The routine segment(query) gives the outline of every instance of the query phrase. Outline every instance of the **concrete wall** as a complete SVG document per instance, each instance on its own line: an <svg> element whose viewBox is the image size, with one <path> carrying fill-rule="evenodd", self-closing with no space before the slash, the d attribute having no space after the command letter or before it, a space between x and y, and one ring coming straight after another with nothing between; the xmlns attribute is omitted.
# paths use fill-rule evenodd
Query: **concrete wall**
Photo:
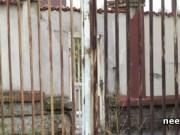
<svg viewBox="0 0 180 135"><path fill-rule="evenodd" d="M165 19L165 47L166 71L166 81L167 95L174 95L174 50L174 26L173 17L170 17L166 16ZM162 71L161 66L162 68L161 56L162 52L161 51L161 17L159 16L154 15L154 60L154 85L155 95L160 96L162 95ZM146 95L150 95L150 84L149 80L150 76L149 75L150 73L149 68L150 66L149 57L149 17L148 15L146 16L145 17L145 60L146 80ZM178 18L177 30L178 32L178 40L179 38L180 39L180 19ZM179 48L180 50L179 44L180 46L180 40L178 42L178 51L180 55ZM180 56L177 57L180 58Z"/></svg>
<svg viewBox="0 0 180 135"><path fill-rule="evenodd" d="M120 57L119 61L120 65L120 70L119 68L120 74L120 92L122 95L126 95L127 83L127 79L126 75L127 69L126 71L127 66L126 61L126 15L122 13L123 14L119 14L119 42L120 48L119 46ZM108 87L111 94L114 92L115 88L115 71L114 67L116 67L115 58L115 26L114 28L115 21L114 23L115 14L109 13L111 14L108 14L109 21L108 24L108 46L109 44L108 50L109 56L108 61L109 65L108 66L108 76L109 74L108 83ZM97 21L98 34L104 34L104 15L102 14L98 14L97 17L98 18Z"/></svg>
<svg viewBox="0 0 180 135"><path fill-rule="evenodd" d="M165 19L165 48L166 52L165 56L166 60L166 81L167 95L174 95L174 27L173 17L171 15L170 17L166 16ZM162 74L161 67L162 69L161 60L161 16L158 16L154 15L154 34L153 32L154 38L154 90L155 96L161 96L162 94ZM127 91L127 86L126 63L127 65L126 58L126 21L125 14L119 14L119 39L120 51L119 49L120 55L120 93L122 95L126 95ZM109 13L108 15L109 19L108 26L109 35L108 36L109 40L108 44L109 46L108 50L109 54L109 60L108 58L109 66L108 70L109 76L108 81L110 93L114 92L115 86L115 70L113 70L113 67L115 67L115 32L114 23L115 25L114 19L115 17L113 13ZM146 15L144 19L145 43L145 71L146 91L146 95L150 97L150 73L149 69L150 65L149 56L149 45L150 47L149 40L149 15ZM98 32L103 34L104 24L103 14L98 14ZM178 30L178 47L180 44L180 20L178 16L177 32ZM180 52L180 46L179 48L178 52L179 50ZM180 55L179 57L179 62L180 60Z"/></svg>
<svg viewBox="0 0 180 135"><path fill-rule="evenodd" d="M173 17L165 17L166 33L166 71L167 95L174 95L174 70L173 66L174 62L173 57L173 31ZM12 66L13 90L19 90L20 77L19 76L19 61L18 32L18 28L17 11L15 6L11 6L10 15L11 13L11 38L12 54ZM48 15L47 11L41 11L41 31L42 53L42 75L43 83L42 88L48 95L50 90L49 77L49 69L48 62L49 58L48 45ZM160 16L154 16L154 69L155 91L155 95L161 95L161 82L162 78L161 71L161 25ZM9 90L9 82L8 59L7 29L6 12L6 7L1 5L0 8L0 30L2 62L2 66L3 90ZM59 13L56 11L52 11L52 33L54 72L54 78L55 94L60 95L60 58L59 45L60 47L59 38ZM126 18L125 14L121 13L119 15L119 26L120 64L120 94L125 96L127 92L126 57ZM23 54L23 64L24 90L30 90L30 77L29 50L28 27L27 8L27 4L25 1L22 6L22 10L21 14L22 20L22 32ZM109 13L108 16L109 20L108 24L109 38L109 49L108 47L109 57L108 59L109 65L108 71L109 75L108 82L110 94L113 94L115 87L115 44L115 40L114 13ZM65 70L64 74L65 80L65 94L70 97L70 87L69 68L70 52L69 48L70 44L70 16L69 12L63 12L63 21L64 43L64 62ZM34 82L34 89L39 91L39 86L38 53L38 44L37 25L36 6L33 2L31 12L32 16L33 54ZM149 84L149 18L147 14L145 17L145 53L146 93L147 96L150 95ZM80 13L74 11L74 29L75 33L81 34L80 17ZM103 14L98 14L97 17L98 35L103 35L104 31L104 23ZM178 34L180 31L180 22L178 17ZM99 43L104 43L104 40ZM103 40L105 38L100 38ZM180 41L180 35L179 38Z"/></svg>
<svg viewBox="0 0 180 135"><path fill-rule="evenodd" d="M11 52L12 58L12 74L13 90L19 90L20 85L19 59L19 52L18 29L17 10L15 6L11 6L10 10L11 22L11 44L12 50L11 48L12 54ZM45 12L41 12L41 31L42 53L42 88L48 95L50 91L49 74L49 64L48 33L48 18L46 10ZM54 79L54 85L55 95L60 94L60 55L59 26L59 13L56 11L52 11L52 35L53 57ZM22 25L22 32L23 54L23 72L24 90L30 90L30 69L29 46L28 24L27 9L27 4L25 1L21 9ZM8 58L8 46L7 31L6 6L0 6L0 15L1 19L0 24L1 43L2 63L2 68L3 88L5 91L9 90L9 81ZM65 95L70 96L69 66L70 54L69 46L70 46L70 17L68 12L63 12L63 21L64 43L64 62L65 70L64 74L65 80ZM37 18L36 5L32 4L31 16L32 20L32 31L33 49L33 53L34 87L35 90L39 90L39 71L38 56L39 58L38 51L38 39ZM80 34L80 22L79 24L80 16L76 14L78 13L74 13L74 31Z"/></svg>

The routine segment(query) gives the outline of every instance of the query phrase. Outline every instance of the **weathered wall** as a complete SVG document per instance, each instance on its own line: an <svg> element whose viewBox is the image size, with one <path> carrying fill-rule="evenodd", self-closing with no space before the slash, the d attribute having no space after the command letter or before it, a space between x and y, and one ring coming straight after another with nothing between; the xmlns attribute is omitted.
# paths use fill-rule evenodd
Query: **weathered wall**
<svg viewBox="0 0 180 135"><path fill-rule="evenodd" d="M116 134L118 134L118 130L119 128L119 132L122 134L120 135L127 135L127 133L129 129L127 121L128 118L127 109L126 107L119 108L115 107L111 107L109 110L110 123L108 128L109 132ZM150 107L148 106L144 107L143 108L143 121L142 125L139 125L139 107L131 107L131 127L130 129L132 134L137 135L141 126L143 134L144 135L149 135L150 133L150 125L151 121L150 112ZM155 135L161 135L163 131L164 126L162 123L163 118L162 115L162 107L160 106L155 106L154 109L154 131ZM166 116L169 117L175 117L175 113L174 106L167 106L166 111ZM170 125L166 125L167 133L168 134L174 134L175 130L175 126ZM119 114L118 115L117 117L113 117L117 115L115 114ZM117 126L118 128L117 130Z"/></svg>
<svg viewBox="0 0 180 135"><path fill-rule="evenodd" d="M12 54L11 52L12 58L12 74L13 90L19 90L20 84L19 86L20 81L19 70L19 49L18 44L19 46L18 35L18 25L17 10L15 6L11 6L10 12L11 20L11 42L12 50L11 48ZM54 78L54 85L55 95L60 94L60 54L59 49L60 51L59 45L60 47L59 39L60 35L59 34L59 13L56 11L52 11L52 36L53 56ZM48 63L49 59L48 42L48 18L46 10L45 12L41 12L41 31L42 53L42 88L48 95L50 90L49 77L49 67ZM30 90L30 69L29 46L28 24L27 9L27 4L25 1L21 9L22 25L22 32L23 54L23 72L24 90ZM9 90L9 81L8 58L8 49L7 28L6 7L1 5L0 10L0 15L1 19L0 24L1 44L2 62L2 67L3 89L5 90ZM70 17L68 12L63 12L63 23L64 45L64 62L65 70L64 74L65 80L65 95L70 97L70 93L69 68L70 52L69 48L70 44L70 33L69 35L70 29ZM38 54L38 39L37 18L36 5L32 3L32 8L31 12L32 18L32 29L33 51L33 63L34 75L33 73L34 79L34 89L39 91L39 72L38 67L39 69L38 59L39 55ZM74 24L75 32L80 34L80 22L79 24L80 16L76 14L78 13L74 13Z"/></svg>
<svg viewBox="0 0 180 135"><path fill-rule="evenodd" d="M174 29L173 16L166 16L165 19L165 48L166 52L165 56L166 60L166 79L167 95L174 95ZM161 67L162 69L161 60L161 16L158 16L154 15L154 34L153 32L154 38L154 90L155 96L161 96L162 94L162 74ZM126 25L125 14L119 14L119 39L120 51L119 49L120 55L120 70L119 68L120 74L120 92L122 95L126 95L127 89L127 83L126 78L127 80L126 69ZM108 33L109 39L108 45L109 45L108 51L109 53L109 60L108 58L109 66L108 70L109 76L108 81L110 93L114 92L115 86L114 88L115 82L115 70L112 68L115 67L115 32L114 23L115 17L113 13L109 13L108 16L109 19L108 26L109 35ZM149 57L149 45L150 47L149 40L149 16L145 14L144 23L145 53L145 72L146 90L145 92L147 96L150 96L150 75L149 66L150 68L149 62L150 64ZM99 34L103 34L104 24L103 14L98 14L98 30ZM178 46L180 43L180 19L178 16L178 22L177 26L178 34ZM180 57L179 55L179 59L180 61Z"/></svg>
<svg viewBox="0 0 180 135"><path fill-rule="evenodd" d="M172 15L171 17L166 16L165 19L165 47L166 71L166 81L167 95L174 95L174 24ZM154 34L153 32L154 38L154 85L155 95L157 96L161 96L162 94L162 67L161 56L162 52L161 51L161 16L158 16L154 15ZM149 82L150 74L149 76L150 72L149 66L150 68L149 55L149 45L150 47L149 40L149 15L145 16L145 61L146 84L146 95L150 95L150 80ZM177 32L178 30L178 46L180 45L180 20L178 16ZM180 50L179 51L178 49L179 54L180 54ZM180 59L180 55L178 56Z"/></svg>
<svg viewBox="0 0 180 135"><path fill-rule="evenodd" d="M12 124L11 121L11 114L9 110L10 106L10 104L4 104L4 115L5 113L4 119L4 123L2 123L2 119L0 119L1 124L0 125L0 134L2 135L4 131L4 134L7 135L11 135ZM25 106L23 111L24 113L24 123L25 129L24 133L27 134L32 134L32 104L30 103L25 103ZM22 128L21 109L21 104L15 103L14 106L14 124L15 134L22 134ZM39 113L40 111L40 103L38 102L36 102L34 108L35 106L35 125L34 123L35 130L35 134L41 134L41 114ZM45 135L47 135L51 134L51 118L50 111L45 109L44 112L44 129ZM61 130L61 116L62 118L60 111L55 111L55 122L54 120L55 128L55 132L56 134L60 134ZM71 129L70 131L71 125L71 116L70 111L65 111L65 131L67 135L70 135Z"/></svg>
<svg viewBox="0 0 180 135"><path fill-rule="evenodd" d="M174 73L173 62L174 64L173 55L173 17L169 17L165 16L166 34L166 75L167 95L174 95ZM19 90L19 85L20 81L19 74L19 59L18 36L18 27L17 12L15 6L11 6L11 31L12 61L13 90ZM49 58L48 45L48 15L47 11L41 11L41 31L42 53L42 75L43 83L42 88L48 95L50 90L49 77L49 69L48 62ZM119 13L119 29L120 61L120 95L126 95L127 91L127 78L126 74L127 70L126 55L126 17L124 13ZM161 74L161 25L160 16L154 16L154 69L155 91L155 95L161 95L161 79L162 81ZM8 91L9 87L8 55L6 11L6 7L1 5L0 8L0 30L2 61L2 67L3 89ZM53 50L54 72L54 78L55 94L60 95L60 58L59 45L60 47L59 38L59 13L56 11L52 11L52 36ZM30 79L29 50L28 27L27 8L27 4L25 1L22 7L22 25L23 57L23 64L24 90L30 90ZM108 62L109 62L108 74L109 74L108 82L110 94L114 93L115 87L115 44L115 31L114 22L115 18L114 13L108 13L109 22L108 20L109 41L108 42L109 46L108 50L109 54ZM64 74L65 80L65 94L70 97L70 81L69 76L70 54L69 50L70 42L70 16L69 12L63 12L63 21L64 43L64 62L65 70ZM34 82L34 86L35 90L39 90L38 49L37 21L36 10L36 6L34 2L32 5L32 25L33 52ZM146 96L150 95L149 84L149 18L147 14L145 17L145 58L146 92ZM81 33L80 18L80 13L74 11L74 31L79 34ZM100 34L103 38L104 28L104 23L103 14L98 14L97 17L98 34ZM178 17L178 34L180 31L180 22ZM99 43L104 43L104 40ZM179 35L179 41L180 39L180 33Z"/></svg>
<svg viewBox="0 0 180 135"><path fill-rule="evenodd" d="M122 95L126 95L127 83L126 70L127 72L126 56L126 15L122 13L120 14L119 15L119 39L120 51L119 49L120 55L120 60L119 58L120 67L119 72L120 70L120 92ZM115 14L110 13L108 16L109 21L108 24L108 51L109 55L108 62L108 76L109 74L108 82L108 86L110 93L114 92L115 88L115 74L116 68L115 70L116 65L115 60L115 24L114 19L115 21ZM98 18L97 21L98 34L104 34L104 14L98 14L97 17Z"/></svg>

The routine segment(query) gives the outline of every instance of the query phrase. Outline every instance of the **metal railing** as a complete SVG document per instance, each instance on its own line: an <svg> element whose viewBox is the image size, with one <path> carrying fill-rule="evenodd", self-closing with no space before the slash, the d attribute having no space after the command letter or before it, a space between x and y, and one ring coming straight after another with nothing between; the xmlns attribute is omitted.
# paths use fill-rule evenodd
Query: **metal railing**
<svg viewBox="0 0 180 135"><path fill-rule="evenodd" d="M128 0L124 1L114 0L114 6L108 7L108 0L104 0L104 9L97 9L98 0L81 1L81 8L79 14L81 20L79 20L81 32L81 37L77 41L80 46L76 46L75 39L75 18L73 0L70 0L70 8L63 7L62 0L56 1L57 6L53 8L54 0L43 1L47 4L46 7L41 7L41 0L33 1L28 0L22 2L27 2L27 8L28 40L29 50L28 54L29 58L31 102L31 124L32 134L36 135L36 97L34 73L34 53L32 25L32 4L36 4L36 11L35 15L36 19L38 51L38 59L40 103L40 134L46 135L45 110L45 92L42 87L44 82L42 72L43 64L42 55L43 45L41 21L41 10L47 8L48 53L48 60L45 62L48 63L49 81L50 86L49 90L50 96L50 134L56 134L55 115L55 106L54 65L53 35L52 10L58 13L58 21L59 33L58 37L59 43L60 77L59 81L60 87L59 92L61 96L59 97L61 109L60 115L61 123L61 131L62 135L66 134L65 99L65 82L69 81L72 103L71 128L71 134L75 135L77 128L77 117L80 117L82 122L82 134L89 134L95 135L108 133L107 128L111 125L110 108L110 95L115 94L115 99L116 107L122 108L122 102L126 105L127 122L127 135L133 134L132 127L132 113L134 100L137 100L136 106L139 112L138 125L138 134L143 135L144 111L144 106L146 99L145 72L145 61L144 57L146 56L144 48L145 44L145 27L149 28L148 34L149 42L149 80L150 88L148 105L150 109L150 119L149 130L151 135L155 134L155 101L154 64L154 50L156 49L154 35L154 21L153 0L149 0L149 16L148 25L145 26L144 0ZM25 92L24 74L23 57L23 36L22 14L21 12L22 4L20 0L14 1L8 0L1 2L6 8L6 23L7 29L6 33L0 33L1 34L7 34L8 62L8 69L9 87L8 92L9 96L10 108L9 107L11 122L11 134L16 135L15 122L15 111L14 105L16 101L15 96L15 92L13 88L13 82L12 47L13 45L11 31L11 6L15 7L17 12L18 43L20 90L19 88L20 98L20 102L21 134L26 134L25 110L25 103L26 99ZM162 117L166 119L167 107L167 96L166 56L166 51L165 47L166 41L166 35L165 31L166 27L165 18L165 0L161 0L161 11L160 15L161 21L161 35L158 36L161 38L161 67L162 77L161 82L162 88L161 90L162 94L160 99L162 108ZM173 46L174 54L174 90L173 101L176 117L179 118L179 93L178 70L179 66L178 57L178 23L177 0L172 0L172 13L174 33ZM70 68L64 67L64 49L66 46L65 42L66 36L63 30L63 12L64 8L69 11L69 16L70 46ZM126 80L127 84L126 95L121 95L121 55L121 31L124 27L126 31L124 34L126 38L124 41L126 46L125 50L126 52ZM5 99L3 86L2 67L2 48L0 48L0 82L1 124L2 134L6 134L4 130L5 113L4 110ZM114 80L115 84L113 93L109 82L110 74L110 64L112 54L114 57L115 68ZM97 40L98 35L102 36L104 40L102 46ZM70 80L65 80L65 71L68 70L70 76ZM112 17L109 13L113 13L113 25L110 27L110 17ZM102 22L103 31L99 30L98 20ZM136 43L132 43L134 40L132 34L133 29L136 33L135 38ZM121 17L125 19L125 25L121 27ZM114 48L109 37L113 35L114 40ZM164 125L162 134L167 135L167 130ZM133 16L137 17L136 21L137 25L135 29ZM178 126L175 130L176 135L180 134ZM137 73L135 78L132 73L134 68ZM110 33L111 27L114 27L114 33ZM131 87L137 82L137 88ZM117 125L118 135L121 132ZM100 72L102 65L104 73ZM134 58L136 59L134 67L133 66ZM104 109L102 114L100 108ZM134 51L133 46L137 45ZM115 54L111 53L109 50L113 51ZM103 54L101 58L99 53ZM125 100L121 101L125 96ZM120 117L117 121L121 121ZM101 50L103 47L103 53ZM104 58L102 63L102 57ZM137 10L132 10L134 8Z"/></svg>
<svg viewBox="0 0 180 135"><path fill-rule="evenodd" d="M119 20L120 13L124 13L126 16L126 34L126 42L127 64L127 97L126 95L127 103L127 128L128 126L127 135L133 134L132 127L132 117L132 112L133 108L131 108L134 96L130 92L134 89L130 86L136 81L131 78L136 78L131 75L131 70L133 67L131 56L133 55L136 57L138 67L135 72L139 73L138 74L137 80L139 88L136 92L138 93L137 102L137 106L139 109L139 121L137 121L139 126L138 130L140 135L144 134L143 133L143 123L145 118L143 117L144 113L144 101L146 97L144 96L143 77L144 63L143 61L145 56L149 55L150 61L149 68L150 72L149 74L150 78L149 83L150 81L150 99L149 103L150 107L150 116L149 130L151 135L155 134L155 104L155 96L154 71L154 65L158 63L154 63L154 50L158 48L154 45L155 41L154 36L154 13L153 6L155 1L149 0L149 17L148 21L149 27L149 54L144 54L144 45L145 47L144 39L145 35L144 31L144 27L148 27L147 24L147 19L144 23L144 1L140 0L136 0L136 7L131 3L135 1L127 0L119 3L118 0L111 1L111 10L108 9L107 4L108 0L104 0L104 35L105 39L104 44L104 52L105 74L104 78L105 78L104 84L105 90L105 103L106 111L108 113L109 106L108 95L109 91L108 82L108 70L110 65L108 64L109 60L108 59L111 54L107 52L111 45L109 41L113 40L107 37L110 35L108 23L110 23L108 18L109 14L107 13L114 13L114 25L115 29L114 33L115 37L115 59L116 63L115 80L115 95L118 95L118 99L121 99L123 96L119 94L120 88L120 66L119 59L121 55L119 50L123 48L119 48L120 44L119 33L124 26L120 25L120 18ZM158 68L162 70L162 94L160 99L162 107L162 118L166 118L167 106L166 97L168 96L166 93L167 89L166 88L166 55L165 42L166 40L165 31L167 23L165 25L165 15L167 15L165 8L165 0L161 0L161 10L159 14L161 21L161 35L158 37L161 38L161 49L162 55L160 54L162 65L163 66ZM174 45L171 46L174 47L174 90L175 88L174 95L175 100L173 100L175 107L177 119L179 115L179 96L178 67L178 38L177 17L178 19L177 10L177 0L172 0L172 14L171 18L173 18L174 26L173 24L174 30ZM138 56L133 54L133 49L132 51L133 45L130 41L134 39L131 34L131 29L134 29L132 25L134 13L132 12L133 8L136 8L137 12L136 11L138 25L134 27L137 27L137 31L136 31L138 43L137 49ZM163 134L167 134L167 127L163 125ZM110 120L110 116L106 112L106 121ZM175 133L177 134L179 133L178 128L175 128ZM108 121L105 127L108 127ZM98 127L95 127L96 131L98 130ZM98 125L97 121L94 125ZM95 131L94 134L98 134ZM94 29L96 28L94 24ZM120 121L124 119L119 119ZM173 94L173 91L170 92ZM95 3L99 1L93 2ZM97 109L96 107L93 109Z"/></svg>
<svg viewBox="0 0 180 135"><path fill-rule="evenodd" d="M21 108L20 112L21 122L21 134L27 134L26 129L24 109L25 109L25 97L24 78L23 71L25 70L23 64L23 37L22 32L23 28L22 21L22 2L26 2L21 0L13 1L7 0L0 3L6 8L6 12L7 26L7 30L5 34L7 34L8 42L7 47L8 45L8 55L7 59L9 67L8 66L9 74L9 92L11 119L11 124L6 126L11 126L11 130L10 134L16 134L15 123L15 117L14 106L15 102L14 96L15 98L12 79L12 47L14 43L12 43L12 39L11 32L12 34L11 27L11 13L12 13L10 9L15 6L17 13L18 23L17 28L18 26L18 35L15 35L18 37L19 51L19 56L20 90L18 91L20 94L20 100ZM31 110L32 122L31 126L32 130L31 134L36 134L35 124L37 124L35 121L35 104L34 71L34 54L33 49L34 51L33 41L32 22L36 21L37 26L38 52L38 57L39 71L39 75L40 107L40 134L46 134L45 124L45 113L44 108L45 104L44 98L45 100L44 94L45 92L42 87L43 80L42 69L43 68L42 61L42 49L43 47L42 40L41 13L42 5L40 0L36 1L27 0L27 13L28 31L27 36L29 36L28 40L29 44L29 55L30 61L30 79L31 101L32 106ZM49 75L50 91L50 105L51 111L50 115L51 127L50 134L57 134L55 130L55 126L54 97L55 97L54 90L54 79L53 54L52 45L53 47L52 38L52 12L51 14L53 8L51 0L47 1L48 19L47 23L48 25L48 37L49 59L47 62L49 66L49 71L50 77ZM64 60L63 56L64 48L64 38L62 22L63 22L62 14L63 6L61 0L56 2L57 6L56 9L59 13L59 39L59 45L60 51L59 49L60 54L59 56L60 60L61 76L59 82L61 86L59 93L61 93L61 99L60 97L61 103L61 130L62 134L65 134L65 127L66 129L65 121L64 88ZM74 135L75 133L75 125L76 109L75 105L76 105L75 101L74 66L74 42L73 35L74 37L73 10L73 1L71 0L70 3L70 24L71 30L70 28L71 38L71 57L72 61L71 72L72 80L67 81L72 81L71 86L72 84L72 116L71 133ZM2 73L1 75L1 102L1 118L2 122L1 124L2 134L9 134L4 131L4 116L6 115L4 111L4 91L2 87ZM32 19L32 3L34 2L36 3L36 11L35 15L37 20ZM1 59L2 59L1 53L0 55Z"/></svg>

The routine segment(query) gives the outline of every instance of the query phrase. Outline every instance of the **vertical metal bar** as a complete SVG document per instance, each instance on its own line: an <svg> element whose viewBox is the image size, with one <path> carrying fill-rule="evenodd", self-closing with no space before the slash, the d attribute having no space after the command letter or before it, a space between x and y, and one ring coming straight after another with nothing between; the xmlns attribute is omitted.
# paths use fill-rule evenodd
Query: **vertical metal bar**
<svg viewBox="0 0 180 135"><path fill-rule="evenodd" d="M54 123L54 91L53 76L53 61L52 46L52 28L51 24L52 26L51 21L51 0L48 0L48 23L49 39L49 43L48 41L49 49L49 64L50 68L49 66L50 74L50 79L49 77L50 81L49 79L50 83L50 91L51 107L51 135L54 135L55 134Z"/></svg>
<svg viewBox="0 0 180 135"><path fill-rule="evenodd" d="M3 135L5 134L4 127L4 96L2 95L4 95L2 83L2 62L1 64L2 60L1 45L1 40L0 43L0 92L1 96L0 94L1 109L1 120L2 128L1 126L2 134ZM0 34L0 41L1 39L1 32Z"/></svg>
<svg viewBox="0 0 180 135"><path fill-rule="evenodd" d="M27 1L28 15L28 24L29 40L29 49L30 65L30 75L31 83L30 88L31 86L31 92L32 108L32 133L33 135L35 134L35 130L34 123L35 125L34 118L34 114L35 116L34 111L34 103L35 105L34 100L34 86L33 71L33 50L32 37L32 33L31 18L31 1L29 0Z"/></svg>
<svg viewBox="0 0 180 135"><path fill-rule="evenodd" d="M44 127L45 129L44 125L45 127L44 122L44 96L42 88L42 75L41 73L42 69L41 71L42 67L42 55L41 51L42 49L41 36L41 32L40 17L40 0L37 0L37 16L38 32L38 48L39 58L38 57L39 64L39 83L40 93L41 97L40 95L41 112L41 134L43 135L45 134L45 130Z"/></svg>
<svg viewBox="0 0 180 135"><path fill-rule="evenodd" d="M104 64L105 62L104 71L104 79L105 95L104 99L105 103L105 128L106 130L109 126L109 114L108 116L109 112L108 114L109 110L109 106L108 93L108 22L107 7L107 0L104 0L104 12L105 10L104 15Z"/></svg>
<svg viewBox="0 0 180 135"><path fill-rule="evenodd" d="M92 75L91 84L93 85L91 85L93 96L93 105L94 109L93 114L94 133L94 135L97 135L98 133L99 126L98 115L99 117L98 110L98 93L97 88L98 84L97 86L98 81L97 78L98 78L97 73L98 75L97 66L97 17L96 10L97 12L96 4L96 0L91 0L90 3L90 11L91 9L90 14L90 39L91 37L90 41L92 54Z"/></svg>
<svg viewBox="0 0 180 135"><path fill-rule="evenodd" d="M61 123L62 127L62 135L66 134L65 133L65 125L64 110L64 60L63 62L64 58L63 56L64 54L63 50L64 48L64 42L63 37L64 39L63 29L62 22L63 24L62 20L63 22L62 17L62 0L60 0L59 16L59 20L60 36L60 52L61 68L61 117L62 125Z"/></svg>
<svg viewBox="0 0 180 135"><path fill-rule="evenodd" d="M120 0L115 0L115 10L116 8L115 15L115 39L116 53L116 96L118 96L119 90L119 20L118 5L118 1Z"/></svg>
<svg viewBox="0 0 180 135"><path fill-rule="evenodd" d="M127 121L128 129L128 135L131 135L131 120L130 116L131 118L130 109L130 84L131 86L130 79L130 72L129 74L130 70L130 55L129 57L130 53L130 32L129 34L130 30L129 31L130 27L129 29L130 25L130 1L128 0L126 2L127 9L126 18L126 30L127 36L126 34L127 38L126 36L127 40L127 99L128 97L127 102L127 113L128 117Z"/></svg>
<svg viewBox="0 0 180 135"><path fill-rule="evenodd" d="M71 39L71 66L72 78L71 82L72 80L71 86L72 84L72 111L73 115L72 116L72 135L75 135L76 127L76 105L75 101L76 103L75 98L75 90L74 85L75 87L74 82L75 82L74 78L75 74L74 65L75 67L74 62L75 59L74 54L75 49L74 42L74 26L73 11L73 0L70 0L70 23Z"/></svg>
<svg viewBox="0 0 180 135"><path fill-rule="evenodd" d="M116 47L115 52L116 67L115 82L116 80L115 85L115 93L116 97L115 97L117 100L119 93L120 87L119 80L120 82L119 73L119 15L118 8L119 0L115 0L115 49ZM119 127L119 119L117 119L117 123L116 126L117 124L116 129L118 134L120 132ZM116 111L116 115L117 115L116 117L118 117L119 114L118 113L118 111Z"/></svg>
<svg viewBox="0 0 180 135"><path fill-rule="evenodd" d="M143 91L142 76L142 50L143 52L142 47L142 28L143 30L142 26L143 28L142 15L143 10L142 7L142 0L139 0L138 3L138 9L139 7L138 16L138 42L139 58L139 64L138 68L139 72L139 83L140 87L139 94L139 135L142 135L143 133L142 127L143 123L143 106L142 101Z"/></svg>
<svg viewBox="0 0 180 135"><path fill-rule="evenodd" d="M12 126L11 131L12 135L14 135L15 131L14 133L15 130L14 129L14 112L13 103L14 105L13 101L14 103L13 98L13 93L12 78L12 70L11 55L11 36L10 31L11 33L10 24L10 1L8 0L6 1L7 11L7 28L8 44L8 58L9 68L8 66L9 70L9 80L10 96L10 104L11 120L11 125L12 123L11 128Z"/></svg>
<svg viewBox="0 0 180 135"><path fill-rule="evenodd" d="M162 100L162 114L163 118L166 118L166 72L165 57L165 1L163 0L161 0L161 11L162 9L161 13L162 11L161 20L161 29L162 45L162 58L161 56L162 64L162 97L163 95ZM163 135L166 135L166 128L164 125L163 130Z"/></svg>
<svg viewBox="0 0 180 135"><path fill-rule="evenodd" d="M151 135L154 135L154 79L153 75L154 71L153 66L154 68L154 63L153 54L154 56L153 49L153 45L154 47L153 40L154 42L153 33L153 0L150 0L149 7L150 11L149 24L150 34L149 32L150 38L150 129Z"/></svg>
<svg viewBox="0 0 180 135"><path fill-rule="evenodd" d="M178 91L179 86L178 81L178 41L177 26L177 0L172 0L172 9L174 21L174 77L175 83L174 81L175 85L175 114L177 118L179 115L179 109L178 96L179 92ZM178 135L179 133L179 129L177 126L175 129L175 134Z"/></svg>
<svg viewBox="0 0 180 135"><path fill-rule="evenodd" d="M23 58L22 49L22 31L21 26L22 28L21 13L20 0L17 0L17 6L18 22L18 29L19 45L19 54L20 70L20 85L21 101L21 122L22 122L21 126L22 130L22 134L24 134L25 130L24 121L24 91L23 86L24 88L23 79L23 65L22 56Z"/></svg>

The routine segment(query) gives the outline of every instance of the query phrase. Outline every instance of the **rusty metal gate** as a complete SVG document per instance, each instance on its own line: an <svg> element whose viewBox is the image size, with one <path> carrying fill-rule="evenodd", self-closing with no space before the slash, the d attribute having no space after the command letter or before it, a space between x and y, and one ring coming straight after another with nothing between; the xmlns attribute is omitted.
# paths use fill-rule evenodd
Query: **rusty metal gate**
<svg viewBox="0 0 180 135"><path fill-rule="evenodd" d="M98 1L92 0L90 3L90 45L92 66L91 71L91 93L93 101L87 105L93 106L92 113L95 115L90 115L93 123L89 127L93 127L93 130L88 131L89 134L140 134L174 134L179 135L179 128L176 124L172 126L168 125L168 118L179 118L179 75L178 71L179 55L179 25L178 2L177 0L169 1L171 7L171 11L167 11L165 6L166 0L160 0L161 6L160 11L154 11L154 6L156 1L151 0L147 1L143 0L114 0L112 1L104 0L104 8L97 8ZM103 38L103 48L99 41L99 36ZM144 11L144 6L148 7L148 11ZM87 133L87 128L83 133ZM104 60L102 64L102 56Z"/></svg>
<svg viewBox="0 0 180 135"><path fill-rule="evenodd" d="M69 0L69 8L64 0L1 0L0 3L0 95L0 110L1 117L0 122L0 134L4 135L27 134L40 134L44 135L49 134L73 134L93 135L104 134L115 134L119 135L124 134L132 135L137 134L141 135L146 134L179 134L179 127L175 126L163 125L163 118L179 118L179 58L179 17L177 0L171 0L172 10L167 14L165 4L166 0L161 0L161 9L159 13L155 12L153 6L156 1L150 0L103 0L101 5L98 0L79 0L79 7L75 7L73 0ZM144 11L145 3L149 8L147 12ZM170 110L174 110L173 114Z"/></svg>
<svg viewBox="0 0 180 135"><path fill-rule="evenodd" d="M32 0L25 1L17 0L12 1L9 0L5 1L0 1L1 5L1 28L1 51L0 56L1 62L1 89L1 125L1 130L0 134L35 134L75 134L76 128L75 120L77 112L79 117L82 117L82 107L81 103L82 91L82 56L81 35L77 37L74 32L74 23L73 12L76 11L80 13L80 9L73 8L72 1L70 3L70 8L65 7L61 4L65 4L63 0L57 1L30 1ZM63 22L62 16L65 11L69 11L69 32L70 38L68 42L70 46L64 43L65 38ZM53 26L52 11L56 12L57 30L58 41L55 43ZM68 83L69 84L68 93L70 102L66 103L67 88L64 84ZM64 48L66 48L69 47L68 55L64 53ZM47 13L47 18L43 18L43 13ZM63 67L68 60L68 67ZM70 104L70 108L67 108L65 104ZM43 24L42 19L45 19L44 23L48 24ZM66 61L64 61L64 56L66 56ZM69 76L67 81L65 80L66 77ZM7 55L3 53L7 51ZM59 86L56 84L62 84Z"/></svg>

